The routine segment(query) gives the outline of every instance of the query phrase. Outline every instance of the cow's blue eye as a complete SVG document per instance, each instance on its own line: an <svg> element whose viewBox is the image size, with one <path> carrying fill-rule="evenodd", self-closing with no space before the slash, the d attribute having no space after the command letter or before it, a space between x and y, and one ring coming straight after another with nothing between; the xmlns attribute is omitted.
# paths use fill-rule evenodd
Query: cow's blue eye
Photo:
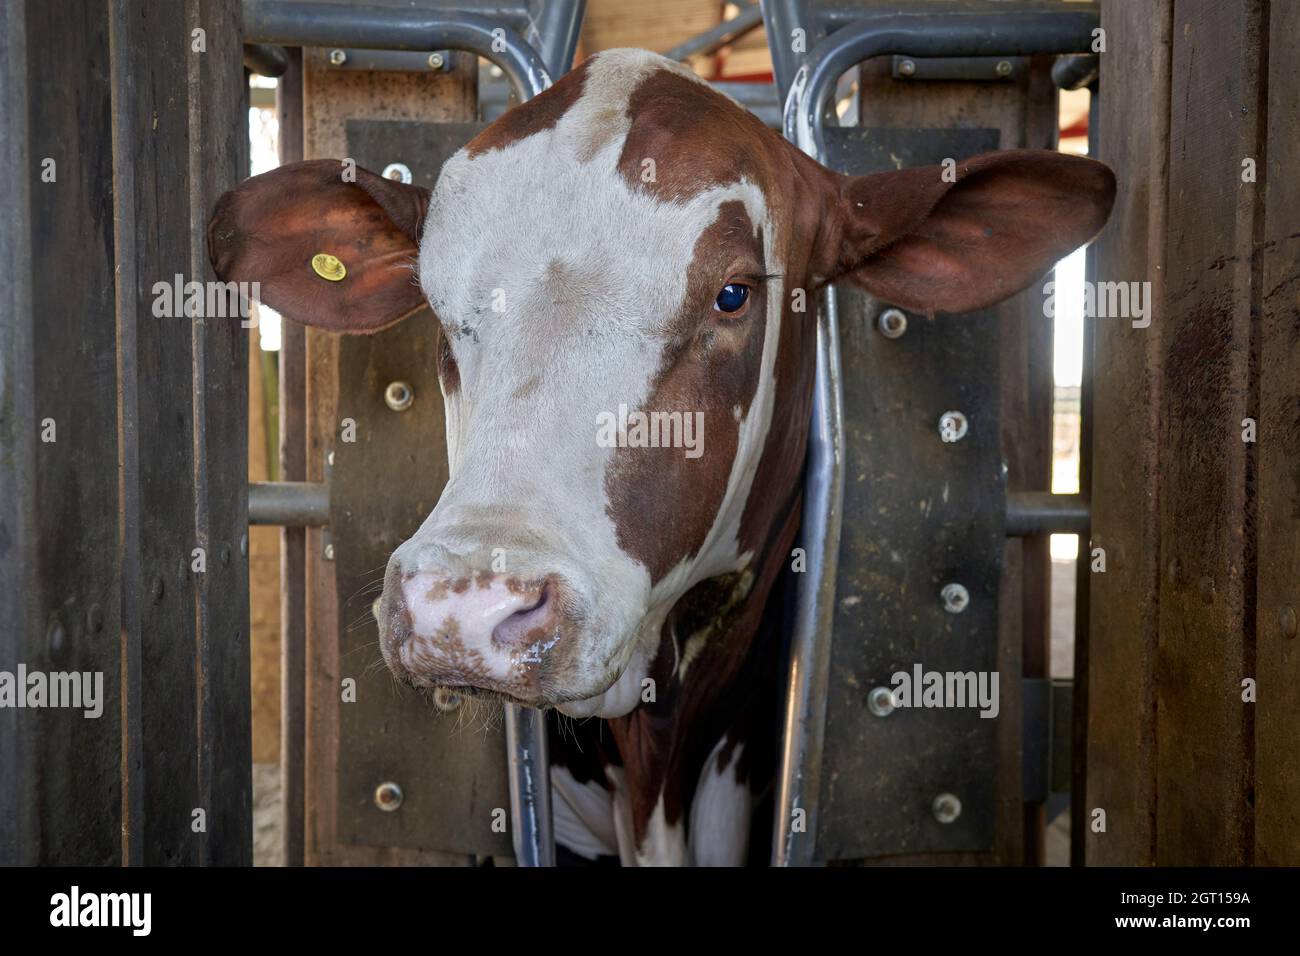
<svg viewBox="0 0 1300 956"><path fill-rule="evenodd" d="M740 310L748 300L750 292L750 287L739 283L729 283L722 288L715 301L715 308L724 313L734 313Z"/></svg>

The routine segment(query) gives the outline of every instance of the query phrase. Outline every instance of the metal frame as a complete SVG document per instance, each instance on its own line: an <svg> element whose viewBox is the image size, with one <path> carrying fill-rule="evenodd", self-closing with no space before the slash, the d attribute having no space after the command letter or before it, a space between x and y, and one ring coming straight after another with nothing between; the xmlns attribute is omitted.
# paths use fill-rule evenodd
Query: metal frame
<svg viewBox="0 0 1300 956"><path fill-rule="evenodd" d="M784 129L785 136L817 161L825 161L824 123L838 77L864 60L891 54L932 57L1029 55L1035 53L1072 54L1087 50L1100 17L1094 5L1058 4L1030 10L993 11L988 5L906 11L860 12L853 21L821 40L823 18L804 0L781 3L765 0L775 75L785 100ZM810 865L814 860L831 633L843 494L843 431L836 293L828 286L818 318L816 372L803 523L810 585L801 586L796 604L789 682L784 714L773 843L773 866ZM1073 509L1023 501L1007 508L1016 528L1075 530L1083 513L1075 501ZM786 41L795 29L804 29L808 52L800 57ZM802 810L803 828L793 828L796 810Z"/></svg>
<svg viewBox="0 0 1300 956"><path fill-rule="evenodd" d="M509 23L472 12L341 5L293 0L243 0L245 39L248 43L312 47L357 47L370 49L434 51L452 49L475 53L498 65L509 80L517 97L523 101L547 89L552 83L551 73L541 52L521 36Z"/></svg>
<svg viewBox="0 0 1300 956"><path fill-rule="evenodd" d="M525 39L509 22L466 10L431 11L276 0L244 0L245 43L253 46L259 64L279 61L257 45L319 47L351 47L381 50L462 50L478 54L500 67L521 102L542 92L571 65L585 8L585 1L535 0L524 10L529 39ZM555 852L551 810L545 714L507 703L505 709L513 841L519 866L554 866ZM257 523L316 524L328 522L328 487L311 483L263 483L250 488L250 521Z"/></svg>

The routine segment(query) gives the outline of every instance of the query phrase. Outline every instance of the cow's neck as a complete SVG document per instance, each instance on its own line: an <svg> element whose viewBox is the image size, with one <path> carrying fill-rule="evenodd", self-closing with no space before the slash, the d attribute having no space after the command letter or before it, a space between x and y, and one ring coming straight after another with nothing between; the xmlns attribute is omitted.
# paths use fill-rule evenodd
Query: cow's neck
<svg viewBox="0 0 1300 956"><path fill-rule="evenodd" d="M738 779L757 790L769 783L774 749L771 727L778 698L780 614L766 614L774 586L789 563L799 525L803 471L813 378L812 321L804 313L785 313L780 327L773 417L741 524L742 545L753 557L739 570L702 581L677 601L662 627L658 653L650 672L655 684L655 699L610 722L624 768L635 838L640 846L656 814L667 827L682 827L702 769L719 741L724 741L720 759L735 759Z"/></svg>

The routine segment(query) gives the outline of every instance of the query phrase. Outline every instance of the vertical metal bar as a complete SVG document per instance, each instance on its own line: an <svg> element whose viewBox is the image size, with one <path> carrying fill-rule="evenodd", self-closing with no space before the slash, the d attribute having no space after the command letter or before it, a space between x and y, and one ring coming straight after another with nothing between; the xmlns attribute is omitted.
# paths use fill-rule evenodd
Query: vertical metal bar
<svg viewBox="0 0 1300 956"><path fill-rule="evenodd" d="M823 34L813 4L805 0L762 0L761 5L773 66L774 79L782 101L788 95L798 69L804 62L809 52L821 41Z"/></svg>
<svg viewBox="0 0 1300 956"><path fill-rule="evenodd" d="M505 712L509 786L511 801L511 830L517 865L529 867L550 867L555 865L555 847L553 834L549 764L545 712L506 703Z"/></svg>
<svg viewBox="0 0 1300 956"><path fill-rule="evenodd" d="M557 78L569 70L573 63L585 13L586 0L532 0L532 18L524 39L538 50L551 76Z"/></svg>
<svg viewBox="0 0 1300 956"><path fill-rule="evenodd" d="M303 866L305 850L305 695L306 681L305 658L305 553L306 531L303 527L284 527L281 533L281 700L280 755L283 861L285 866ZM285 481L306 481L305 330L302 325L284 319L281 329L279 384L280 444L281 479ZM277 83L278 154L281 165L303 160L303 89L302 48L287 48L289 64Z"/></svg>
<svg viewBox="0 0 1300 956"><path fill-rule="evenodd" d="M830 640L839 552L843 493L843 415L837 303L834 288L827 288L818 317L816 365L803 516L802 542L808 561L804 582L817 582L801 586L797 597L791 656L791 672L784 713L772 860L774 866L801 866L813 863L829 668Z"/></svg>

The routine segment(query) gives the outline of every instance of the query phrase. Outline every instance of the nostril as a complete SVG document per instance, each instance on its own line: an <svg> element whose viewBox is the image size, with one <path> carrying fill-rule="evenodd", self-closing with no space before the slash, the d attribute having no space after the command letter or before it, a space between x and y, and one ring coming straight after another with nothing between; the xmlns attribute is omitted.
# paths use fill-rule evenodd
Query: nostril
<svg viewBox="0 0 1300 956"><path fill-rule="evenodd" d="M550 616L551 593L549 585L545 585L537 599L531 606L520 609L496 625L491 636L496 643L507 645L518 645L526 642L530 632L544 625Z"/></svg>

